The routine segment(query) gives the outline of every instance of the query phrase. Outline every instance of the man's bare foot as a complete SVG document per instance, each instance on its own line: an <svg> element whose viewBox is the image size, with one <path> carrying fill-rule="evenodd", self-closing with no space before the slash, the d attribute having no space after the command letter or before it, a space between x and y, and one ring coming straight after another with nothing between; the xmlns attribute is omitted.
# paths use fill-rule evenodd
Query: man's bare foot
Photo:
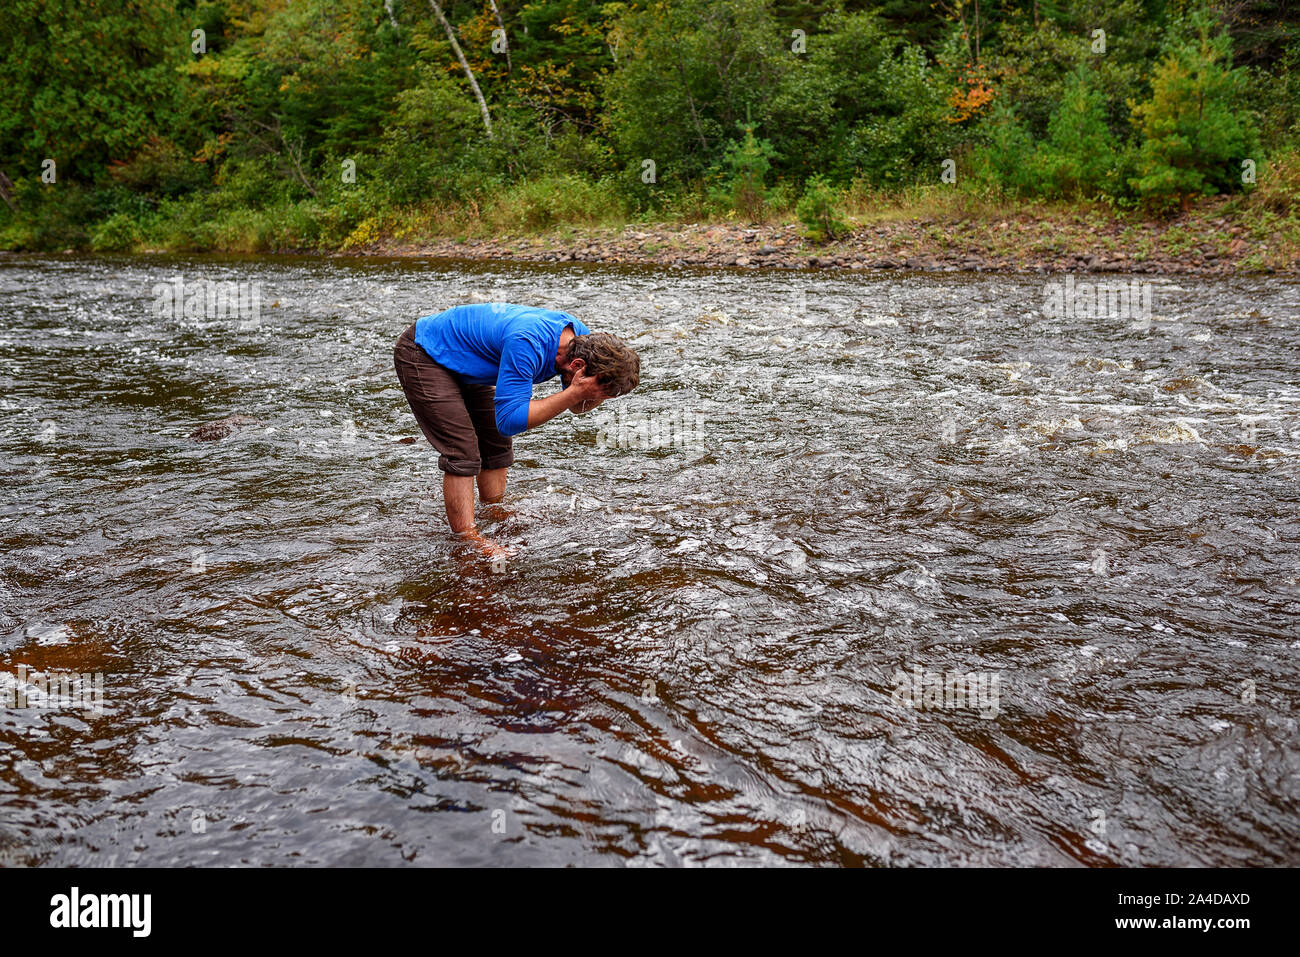
<svg viewBox="0 0 1300 957"><path fill-rule="evenodd" d="M496 543L484 536L475 528L456 534L469 542L495 565L502 562L516 554L514 550Z"/></svg>
<svg viewBox="0 0 1300 957"><path fill-rule="evenodd" d="M482 506L481 509L484 517L493 521L502 521L515 516L516 511L498 503L489 503Z"/></svg>

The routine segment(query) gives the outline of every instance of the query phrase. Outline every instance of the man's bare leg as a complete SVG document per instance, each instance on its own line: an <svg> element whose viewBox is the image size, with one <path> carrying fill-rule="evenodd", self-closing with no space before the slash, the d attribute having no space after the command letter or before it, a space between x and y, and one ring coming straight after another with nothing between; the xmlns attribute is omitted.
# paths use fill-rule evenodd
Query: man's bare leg
<svg viewBox="0 0 1300 957"><path fill-rule="evenodd" d="M453 532L474 542L484 553L493 558L505 555L509 552L478 533L474 520L474 488L475 480L473 476L457 476L444 473L443 486L444 501L448 520ZM492 473L501 473L498 480L500 493L504 495L505 477L505 468Z"/></svg>
<svg viewBox="0 0 1300 957"><path fill-rule="evenodd" d="M444 473L443 486L444 503L449 524L455 533L463 535L475 532L474 511L474 476L460 476Z"/></svg>
<svg viewBox="0 0 1300 957"><path fill-rule="evenodd" d="M481 471L478 477L478 489L480 501L484 503L498 503L503 499L506 486L508 468L503 468Z"/></svg>

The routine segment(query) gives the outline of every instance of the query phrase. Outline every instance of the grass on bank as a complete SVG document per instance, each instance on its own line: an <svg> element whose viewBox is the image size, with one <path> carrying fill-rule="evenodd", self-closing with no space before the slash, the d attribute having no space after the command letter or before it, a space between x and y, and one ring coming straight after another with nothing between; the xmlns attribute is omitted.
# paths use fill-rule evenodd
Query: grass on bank
<svg viewBox="0 0 1300 957"><path fill-rule="evenodd" d="M772 225L803 221L802 231L812 245L864 231L919 225L937 249L952 243L1002 256L1025 251L1049 255L1084 249L1127 249L1137 261L1157 255L1180 256L1209 243L1225 254L1236 237L1252 243L1247 268L1285 268L1300 260L1300 154L1291 151L1262 166L1256 187L1248 193L1202 200L1171 219L1159 219L1103 201L1048 201L1020 198L978 184L915 186L885 191L858 184L842 189L811 181L800 195L782 183L742 196L704 186L662 193L643 211L644 197L634 197L626 182L561 173L485 190L469 200L390 205L362 186L308 199L281 199L257 205L255 190L230 188L163 199L155 205L106 202L103 196L64 187L65 194L28 195L12 210L0 207L0 249L11 251L88 250L98 252L375 252L442 239L469 241L529 237L560 246L594 230L604 233L630 226L671 230L673 224ZM95 203L112 210L96 217Z"/></svg>

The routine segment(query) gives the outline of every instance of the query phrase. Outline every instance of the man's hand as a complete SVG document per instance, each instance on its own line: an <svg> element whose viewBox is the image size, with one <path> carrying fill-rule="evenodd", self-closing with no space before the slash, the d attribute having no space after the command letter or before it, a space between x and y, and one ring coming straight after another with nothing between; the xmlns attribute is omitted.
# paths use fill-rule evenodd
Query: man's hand
<svg viewBox="0 0 1300 957"><path fill-rule="evenodd" d="M553 418L567 409L579 414L593 409L609 396L607 389L599 383L596 377L579 374L575 374L567 387L543 399L532 400L529 404L527 427L531 429Z"/></svg>
<svg viewBox="0 0 1300 957"><path fill-rule="evenodd" d="M606 399L610 397L608 388L598 382L597 377L578 374L574 378L565 392L574 392L574 403L569 410L576 414L582 414L595 408Z"/></svg>

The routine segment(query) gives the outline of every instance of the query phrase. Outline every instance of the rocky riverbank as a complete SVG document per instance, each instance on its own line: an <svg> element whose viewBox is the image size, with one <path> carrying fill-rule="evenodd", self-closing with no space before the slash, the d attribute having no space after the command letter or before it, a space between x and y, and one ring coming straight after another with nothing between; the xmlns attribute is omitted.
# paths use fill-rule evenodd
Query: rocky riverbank
<svg viewBox="0 0 1300 957"><path fill-rule="evenodd" d="M1106 217L1031 218L1023 215L993 220L910 219L861 225L838 241L817 245L805 239L799 224L634 224L623 227L559 228L551 232L486 238L433 238L414 243L381 242L343 255L386 255L490 261L565 262L749 269L823 269L1071 273L1187 274L1216 275L1291 273L1300 272L1300 255L1282 234L1229 218L1202 214L1165 222L1130 221Z"/></svg>

